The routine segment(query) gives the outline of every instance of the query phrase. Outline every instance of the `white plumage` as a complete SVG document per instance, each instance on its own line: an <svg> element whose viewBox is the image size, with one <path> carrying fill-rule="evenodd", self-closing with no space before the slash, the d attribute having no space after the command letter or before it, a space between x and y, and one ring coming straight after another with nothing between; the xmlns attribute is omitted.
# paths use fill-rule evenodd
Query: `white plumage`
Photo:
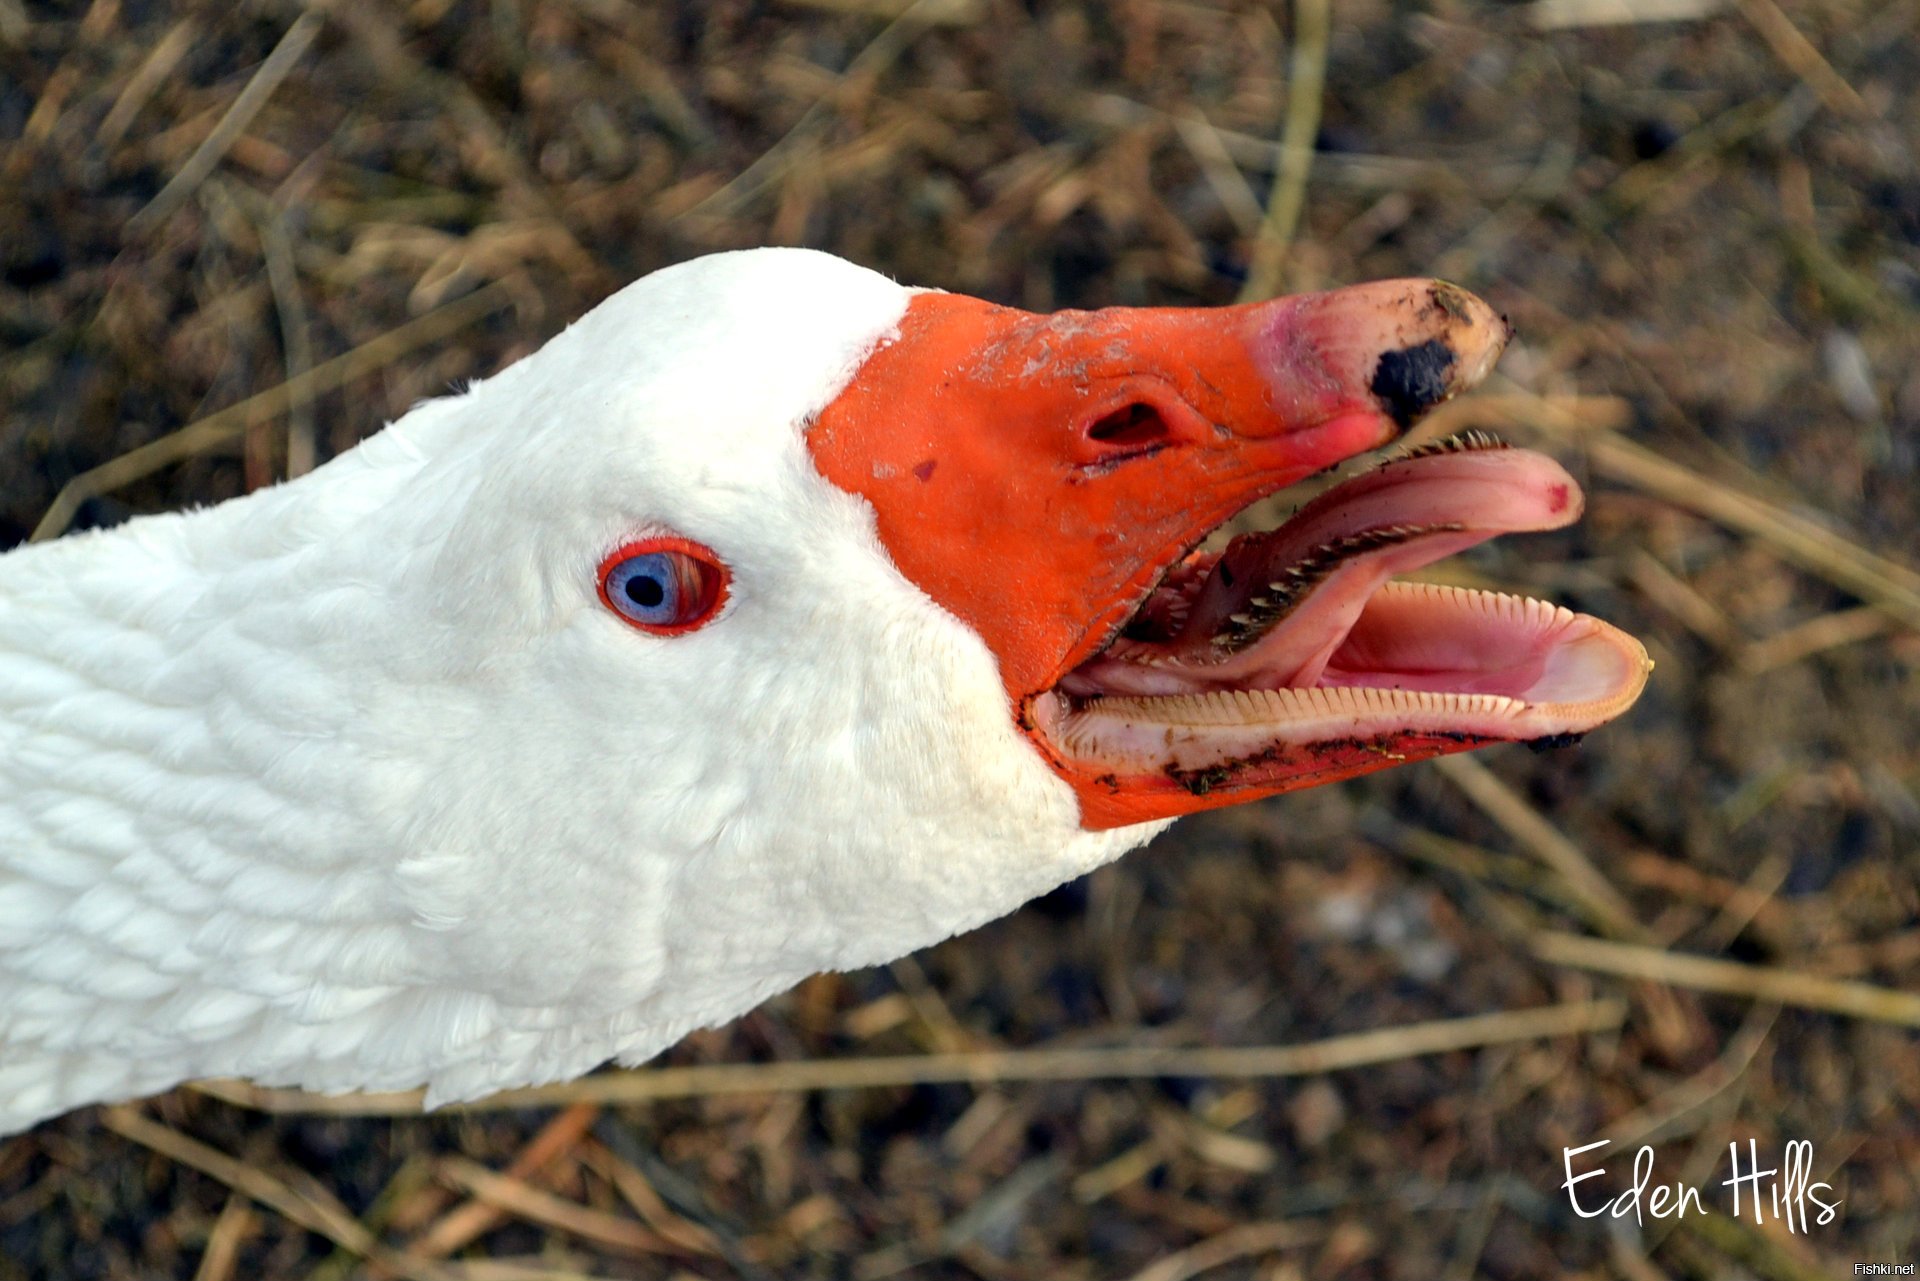
<svg viewBox="0 0 1920 1281"><path fill-rule="evenodd" d="M729 1017L814 971L876 963L985 920L1132 847L1156 828L1082 832L1069 791L1013 732L991 654L890 566L864 504L822 481L803 450L802 426L900 319L910 291L834 258L801 250L713 256L659 273L618 294L525 361L459 395L430 402L309 477L213 508L28 547L0 558L0 1133L89 1101L147 1093L195 1075L239 1075L322 1090L428 1086L432 1104L650 1056L692 1028ZM671 640L638 634L599 606L591 569L622 540L659 526L702 540L728 560L737 587L715 626Z"/></svg>

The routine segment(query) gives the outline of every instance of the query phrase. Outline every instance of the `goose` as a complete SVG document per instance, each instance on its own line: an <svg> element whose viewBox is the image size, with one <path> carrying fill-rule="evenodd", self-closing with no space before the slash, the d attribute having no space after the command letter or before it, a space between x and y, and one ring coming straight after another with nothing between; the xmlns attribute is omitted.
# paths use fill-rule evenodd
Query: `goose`
<svg viewBox="0 0 1920 1281"><path fill-rule="evenodd" d="M1582 735L1633 704L1650 668L1640 644L1604 622L1543 602L1395 578L1493 536L1563 527L1581 513L1580 487L1550 458L1474 435L1412 450L1334 485L1275 528L1207 540L1255 500L1396 440L1421 413L1481 380L1509 337L1505 322L1478 297L1437 280L1400 280L1217 309L1120 308L1041 315L896 282L818 251L764 249L701 257L642 278L494 377L424 404L307 476L224 503L23 547L0 557L0 1134L91 1103L143 1096L199 1076L236 1076L323 1092L426 1087L427 1107L648 1058L816 972L876 964L983 923L1138 846L1178 817L1484 744Z"/></svg>

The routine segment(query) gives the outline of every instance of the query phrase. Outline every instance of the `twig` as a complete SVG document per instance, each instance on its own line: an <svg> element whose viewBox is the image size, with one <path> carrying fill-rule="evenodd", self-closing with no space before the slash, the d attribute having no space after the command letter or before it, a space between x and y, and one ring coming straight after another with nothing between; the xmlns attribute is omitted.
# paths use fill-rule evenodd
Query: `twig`
<svg viewBox="0 0 1920 1281"><path fill-rule="evenodd" d="M1243 235L1255 236L1260 233L1263 217L1259 201L1245 175L1229 152L1218 130L1197 107L1189 106L1186 110L1173 113L1170 117L1178 134L1194 157L1215 197Z"/></svg>
<svg viewBox="0 0 1920 1281"><path fill-rule="evenodd" d="M1271 1078L1310 1075L1499 1044L1610 1031L1624 1022L1625 1006L1617 1000L1593 1000L1393 1027L1290 1046L1222 1047L1116 1047L985 1051L930 1055L664 1067L605 1073L568 1083L508 1091L455 1109L490 1111L585 1102L624 1104L720 1094L887 1088L919 1084L1144 1079L1163 1077ZM194 1088L232 1104L266 1112L344 1115L412 1115L420 1109L419 1091L317 1097L298 1090L271 1090L232 1080L198 1082Z"/></svg>
<svg viewBox="0 0 1920 1281"><path fill-rule="evenodd" d="M1716 160L1768 126L1782 107L1778 97L1742 101L1694 128L1666 152L1625 169L1596 198L1587 217L1604 223L1623 218L1638 210L1679 178Z"/></svg>
<svg viewBox="0 0 1920 1281"><path fill-rule="evenodd" d="M1378 154L1316 153L1312 156L1314 182L1362 194L1430 194L1505 199L1537 170L1537 161L1524 156L1505 156L1465 171L1442 160ZM1077 96L1078 117L1090 125L1106 129L1128 129L1147 122L1175 123L1177 115L1112 92L1084 92ZM1249 170L1276 173L1285 150L1281 142L1214 125L1215 134L1234 162Z"/></svg>
<svg viewBox="0 0 1920 1281"><path fill-rule="evenodd" d="M1238 297L1242 302L1264 300L1281 292L1286 259L1302 212L1322 110L1330 19L1330 0L1294 0L1295 32L1289 76L1288 112L1283 131L1279 166L1271 188L1265 218L1253 247L1248 277Z"/></svg>
<svg viewBox="0 0 1920 1281"><path fill-rule="evenodd" d="M1146 1177L1183 1146L1201 1160L1246 1173L1262 1173L1276 1163L1272 1147L1256 1140L1228 1133L1229 1128L1247 1119L1256 1108L1251 1091L1243 1088L1227 1096L1200 1118L1174 1109L1154 1110L1152 1136L1102 1164L1075 1177L1070 1185L1073 1196L1083 1204L1093 1204ZM1221 1106L1234 1099L1244 1101L1230 1109Z"/></svg>
<svg viewBox="0 0 1920 1281"><path fill-rule="evenodd" d="M1694 936L1695 944L1709 951L1720 951L1739 937L1770 904L1792 870L1793 860L1783 850L1773 849L1757 862L1741 887L1724 901L1713 919Z"/></svg>
<svg viewBox="0 0 1920 1281"><path fill-rule="evenodd" d="M1874 114L1866 102L1772 0L1735 0L1736 5L1765 42L1778 60L1812 89L1829 109L1856 119L1869 118Z"/></svg>
<svg viewBox="0 0 1920 1281"><path fill-rule="evenodd" d="M226 1281L233 1276L240 1247L257 1227L257 1218L246 1197L234 1192L229 1197L208 1235L207 1243L193 1281Z"/></svg>
<svg viewBox="0 0 1920 1281"><path fill-rule="evenodd" d="M139 235L172 213L210 174L263 107L319 33L324 21L319 14L309 9L294 21L215 127L176 174L148 204L130 218L126 226L129 237Z"/></svg>
<svg viewBox="0 0 1920 1281"><path fill-rule="evenodd" d="M1606 1136L1622 1149L1672 1139L1683 1129L1677 1122L1707 1105L1741 1080L1776 1022L1780 1007L1771 1004L1754 1006L1740 1028L1728 1042L1721 1054L1702 1071L1670 1088L1626 1116L1609 1124Z"/></svg>
<svg viewBox="0 0 1920 1281"><path fill-rule="evenodd" d="M1920 929L1912 929L1873 940L1846 943L1824 950L1815 963L1819 971L1829 976L1838 976L1858 972L1875 967L1890 969L1908 966L1920 961Z"/></svg>
<svg viewBox="0 0 1920 1281"><path fill-rule="evenodd" d="M580 1149L580 1163L608 1180L620 1196L645 1224L688 1254L721 1257L726 1253L723 1245L710 1230L678 1214L668 1205L643 1172L598 1141L589 1138Z"/></svg>
<svg viewBox="0 0 1920 1281"><path fill-rule="evenodd" d="M516 1178L494 1172L480 1163L461 1157L447 1157L438 1165L442 1177L486 1204L515 1217L574 1235L620 1252L639 1255L684 1254L685 1248L635 1221L590 1208L533 1187Z"/></svg>
<svg viewBox="0 0 1920 1281"><path fill-rule="evenodd" d="M779 0L785 7L817 10L875 18L895 19L901 17L911 0ZM935 0L922 15L922 20L932 24L956 26L968 26L979 22L984 17L984 6L981 0Z"/></svg>
<svg viewBox="0 0 1920 1281"><path fill-rule="evenodd" d="M1157 1133L1097 1166L1076 1176L1070 1185L1073 1196L1082 1204L1093 1204L1111 1195L1119 1189L1146 1177L1167 1159L1167 1142Z"/></svg>
<svg viewBox="0 0 1920 1281"><path fill-rule="evenodd" d="M726 184L680 214L675 220L734 211L778 180L788 166L789 154L824 121L837 95L830 91L814 101L787 133ZM918 37L942 23L952 9L952 0L915 0L875 36L851 61L837 82L842 86L866 75L877 75L893 63Z"/></svg>
<svg viewBox="0 0 1920 1281"><path fill-rule="evenodd" d="M1554 932L1541 932L1532 940L1536 955L1551 963L1698 990L1717 992L1903 1026L1920 1027L1920 995L1866 984L1821 978L1795 971L1763 967Z"/></svg>
<svg viewBox="0 0 1920 1281"><path fill-rule="evenodd" d="M1237 1226L1164 1258L1134 1274L1131 1281L1185 1281L1206 1271L1253 1256L1299 1247L1325 1235L1325 1226L1317 1223L1282 1221L1249 1223Z"/></svg>
<svg viewBox="0 0 1920 1281"><path fill-rule="evenodd" d="M1659 891L1667 898L1708 905L1722 911L1743 897L1744 887L1728 880L1710 875L1689 864L1647 850L1627 856L1620 864L1622 875L1638 885ZM1788 913L1778 901L1769 899L1757 906L1752 918L1755 926L1777 937L1787 927ZM1723 806L1719 821L1722 831L1734 831L1758 810L1735 815Z"/></svg>
<svg viewBox="0 0 1920 1281"><path fill-rule="evenodd" d="M20 128L16 143L0 155L0 179L11 184L19 181L55 132L71 96L81 83L83 61L110 35L120 13L119 0L92 0L77 29L78 39L71 42L70 50L47 78L24 124ZM31 24L15 28L22 37L30 33Z"/></svg>
<svg viewBox="0 0 1920 1281"><path fill-rule="evenodd" d="M206 1175L360 1257L377 1262L399 1275L421 1281L449 1281L450 1274L436 1265L384 1247L338 1202L299 1192L278 1178L146 1117L131 1106L105 1108L100 1117L105 1128Z"/></svg>
<svg viewBox="0 0 1920 1281"><path fill-rule="evenodd" d="M1712 481L1633 442L1616 436L1595 434L1582 440L1593 474L1630 485L1675 506L1689 510L1764 542L1787 560L1868 601L1907 627L1920 628L1920 573L1872 552L1802 516Z"/></svg>
<svg viewBox="0 0 1920 1281"><path fill-rule="evenodd" d="M287 230L284 210L269 208L261 212L258 222L267 274L279 320L287 379L289 384L312 369L312 341L307 312L301 291L292 242ZM318 460L312 393L294 396L289 404L286 438L286 477L295 478L312 470Z"/></svg>
<svg viewBox="0 0 1920 1281"><path fill-rule="evenodd" d="M1498 207L1486 213L1464 236L1433 259L1432 273L1449 278L1461 278L1479 273L1482 263L1515 238L1515 229L1537 214L1540 209L1566 192L1581 151L1571 140L1549 141L1541 150L1538 161L1526 178Z"/></svg>
<svg viewBox="0 0 1920 1281"><path fill-rule="evenodd" d="M389 1231L405 1233L407 1211L430 1198L442 1198L432 1204L443 1205L455 1200L453 1193L434 1181L431 1161L425 1153L416 1153L404 1159L359 1217L359 1221L368 1236L380 1238ZM361 1271L361 1259L351 1251L336 1247L330 1255L305 1274L304 1281L343 1281ZM382 1274L371 1281L388 1281ZM412 1246L406 1246L407 1251L415 1253Z"/></svg>
<svg viewBox="0 0 1920 1281"><path fill-rule="evenodd" d="M305 373L132 450L73 478L61 488L31 536L31 541L47 540L65 531L82 503L197 453L246 429L252 421L282 413L298 398L316 396L386 366L417 349L437 341L499 310L512 299L507 285L495 283L460 298L318 366Z"/></svg>
<svg viewBox="0 0 1920 1281"><path fill-rule="evenodd" d="M1026 1205L1057 1182L1067 1159L1056 1151L1027 1161L1007 1175L994 1181L982 1195L958 1215L949 1220L939 1233L937 1250L942 1255L959 1256L963 1261L980 1240L998 1226L1024 1219Z"/></svg>
<svg viewBox="0 0 1920 1281"><path fill-rule="evenodd" d="M1573 437L1576 442L1585 439L1584 433L1622 431L1634 422L1633 404L1622 396L1543 395L1522 391L1485 393L1446 402L1417 424L1401 443L1411 445L1477 427L1495 432L1532 431Z"/></svg>
<svg viewBox="0 0 1920 1281"><path fill-rule="evenodd" d="M1561 877L1591 920L1617 937L1640 939L1647 937L1626 900L1593 865L1584 852L1478 761L1468 756L1447 756L1433 761L1434 766L1481 810Z"/></svg>
<svg viewBox="0 0 1920 1281"><path fill-rule="evenodd" d="M1920 308L1908 298L1849 266L1812 229L1784 223L1777 232L1791 262L1806 275L1838 315L1862 317L1905 325L1912 324L1912 314Z"/></svg>
<svg viewBox="0 0 1920 1281"><path fill-rule="evenodd" d="M1527 21L1537 30L1555 30L1583 27L1690 21L1711 15L1722 7L1723 0L1535 0L1526 9Z"/></svg>
<svg viewBox="0 0 1920 1281"><path fill-rule="evenodd" d="M364 4L353 0L305 0L314 10L321 11L355 39L383 77L400 92L432 99L435 112L447 115L458 126L463 150L471 149L485 175L500 184L519 215L507 221L529 221L550 224L553 260L579 282L592 281L601 275L600 263L584 248L543 180L473 87L457 75L433 67L410 52L391 12L384 6Z"/></svg>
<svg viewBox="0 0 1920 1281"><path fill-rule="evenodd" d="M1501 854L1372 812L1362 816L1358 833L1401 855L1446 870L1460 879L1462 892L1469 896L1500 936L1523 942L1538 926L1538 914L1513 892L1551 899L1557 904L1574 907L1567 884L1536 861L1520 854Z"/></svg>
<svg viewBox="0 0 1920 1281"><path fill-rule="evenodd" d="M507 1179L519 1181L533 1177L581 1141L601 1114L599 1108L588 1103L569 1107L556 1115L525 1145L502 1174ZM411 1249L420 1256L438 1258L451 1254L492 1229L506 1217L502 1207L478 1196L448 1211L412 1241Z"/></svg>
<svg viewBox="0 0 1920 1281"><path fill-rule="evenodd" d="M116 147L128 128L151 97L170 76L199 39L201 31L198 19L187 17L177 23L154 45L121 92L93 136L92 144L104 152Z"/></svg>
<svg viewBox="0 0 1920 1281"><path fill-rule="evenodd" d="M1719 606L1705 597L1642 546L1630 552L1625 566L1627 579L1648 599L1674 617L1685 627L1717 650L1728 652L1740 649L1746 642L1740 628Z"/></svg>
<svg viewBox="0 0 1920 1281"><path fill-rule="evenodd" d="M516 1260L479 1258L462 1260L449 1265L454 1281L605 1281L603 1274L567 1267L554 1267L541 1263L529 1263Z"/></svg>

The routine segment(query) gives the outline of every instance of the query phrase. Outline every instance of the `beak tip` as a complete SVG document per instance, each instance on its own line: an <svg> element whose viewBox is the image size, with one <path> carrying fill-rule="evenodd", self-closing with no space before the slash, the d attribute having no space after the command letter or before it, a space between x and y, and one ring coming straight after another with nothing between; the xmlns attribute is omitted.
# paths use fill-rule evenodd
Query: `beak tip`
<svg viewBox="0 0 1920 1281"><path fill-rule="evenodd" d="M1369 389L1402 431L1442 402L1478 385L1492 369L1514 332L1508 320L1476 295L1448 282L1436 279L1424 282L1425 304L1416 310L1412 336L1424 334L1424 339L1382 352Z"/></svg>
<svg viewBox="0 0 1920 1281"><path fill-rule="evenodd" d="M1508 319L1475 294L1447 281L1433 280L1428 283L1434 314L1429 315L1439 338L1455 351L1459 361L1455 391L1466 391L1478 384L1493 367L1514 335L1514 328Z"/></svg>
<svg viewBox="0 0 1920 1281"><path fill-rule="evenodd" d="M1374 282L1270 303L1277 322L1270 363L1282 374L1308 380L1305 363L1296 354L1303 345L1317 353L1315 374L1330 374L1346 393L1404 430L1439 404L1479 384L1491 370L1513 333L1510 325L1493 307L1467 290L1442 280L1417 278Z"/></svg>

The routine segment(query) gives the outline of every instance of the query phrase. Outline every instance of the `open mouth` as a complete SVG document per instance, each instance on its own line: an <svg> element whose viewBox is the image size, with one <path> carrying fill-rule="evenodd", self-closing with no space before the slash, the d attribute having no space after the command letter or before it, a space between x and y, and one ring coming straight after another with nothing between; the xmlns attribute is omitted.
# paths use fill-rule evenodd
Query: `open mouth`
<svg viewBox="0 0 1920 1281"><path fill-rule="evenodd" d="M1438 405L1475 387L1494 365L1512 330L1488 303L1440 280L1383 281L1217 309L1125 308L1037 315L953 295L916 294L893 336L807 429L808 447L827 479L872 504L877 532L899 572L979 637L994 658L1018 730L1071 789L1087 831L1164 819L1494 742L1551 740L1585 733L1629 707L1650 667L1638 642L1602 622L1541 602L1395 579L1500 534L1562 528L1582 512L1580 487L1550 458L1472 434L1398 456L1319 495L1277 528L1235 538L1218 551L1191 551L1246 505L1389 442Z"/></svg>
<svg viewBox="0 0 1920 1281"><path fill-rule="evenodd" d="M1031 723L1075 772L1119 790L1153 782L1199 796L1221 789L1287 790L1485 742L1577 737L1624 711L1638 697L1652 665L1637 640L1597 619L1538 600L1400 580L1403 575L1499 535L1559 528L1579 518L1584 500L1575 481L1550 458L1472 432L1403 454L1320 495L1276 529L1237 536L1221 551L1177 556L1108 644L1030 702Z"/></svg>

